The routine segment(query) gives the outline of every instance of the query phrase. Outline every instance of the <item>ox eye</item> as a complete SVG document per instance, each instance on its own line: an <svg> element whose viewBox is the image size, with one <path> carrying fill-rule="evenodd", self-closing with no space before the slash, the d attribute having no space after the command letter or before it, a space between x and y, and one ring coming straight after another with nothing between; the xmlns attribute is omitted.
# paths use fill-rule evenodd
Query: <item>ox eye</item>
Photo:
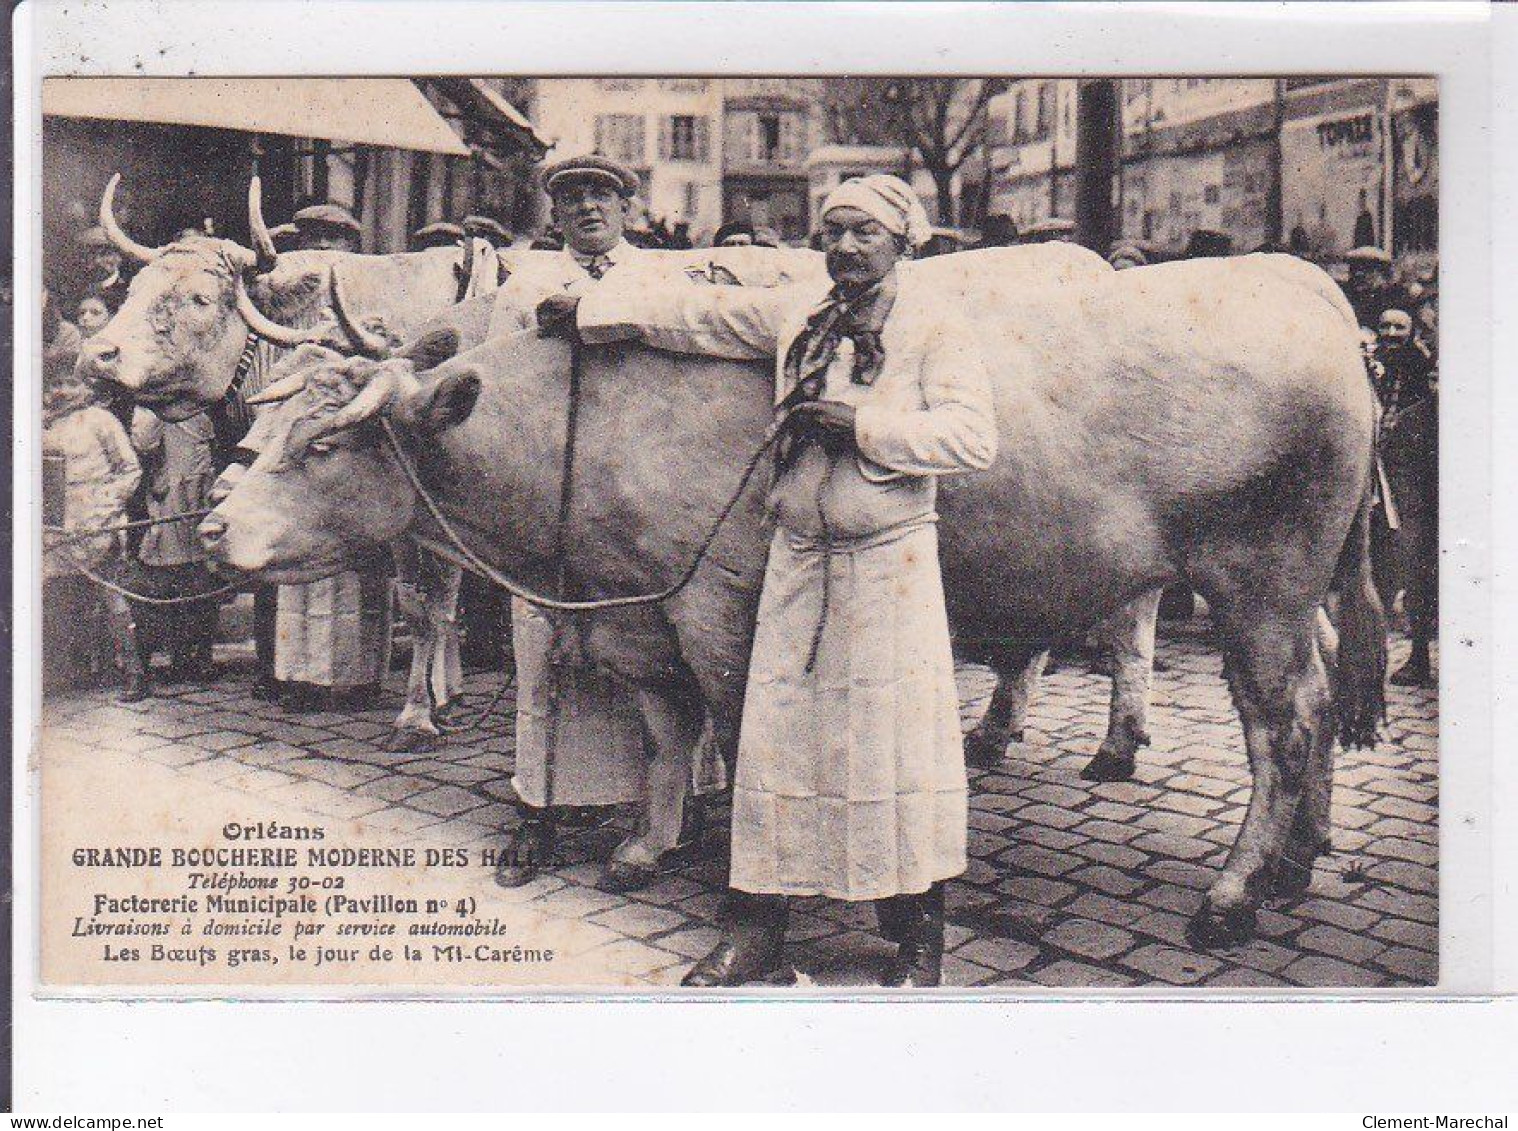
<svg viewBox="0 0 1518 1131"><path fill-rule="evenodd" d="M206 307L211 305L212 301L208 296L199 293L191 294L191 300L196 306Z"/></svg>
<svg viewBox="0 0 1518 1131"><path fill-rule="evenodd" d="M337 445L331 439L320 439L309 442L308 449L309 453L317 455L324 455L334 451Z"/></svg>

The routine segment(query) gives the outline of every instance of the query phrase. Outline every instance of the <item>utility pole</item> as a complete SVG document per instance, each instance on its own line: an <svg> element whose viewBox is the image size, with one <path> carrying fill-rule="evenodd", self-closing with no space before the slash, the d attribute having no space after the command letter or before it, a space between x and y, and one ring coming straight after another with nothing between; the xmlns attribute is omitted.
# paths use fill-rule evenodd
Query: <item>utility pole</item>
<svg viewBox="0 0 1518 1131"><path fill-rule="evenodd" d="M1274 247L1284 246L1284 196L1283 173L1284 159L1282 137L1285 115L1285 79L1277 78L1274 82L1272 123L1269 150L1270 163L1265 212L1265 244Z"/></svg>
<svg viewBox="0 0 1518 1131"><path fill-rule="evenodd" d="M1077 92L1076 200L1076 241L1102 255L1107 253L1116 233L1114 183L1121 165L1121 107L1118 95L1118 79L1080 80Z"/></svg>

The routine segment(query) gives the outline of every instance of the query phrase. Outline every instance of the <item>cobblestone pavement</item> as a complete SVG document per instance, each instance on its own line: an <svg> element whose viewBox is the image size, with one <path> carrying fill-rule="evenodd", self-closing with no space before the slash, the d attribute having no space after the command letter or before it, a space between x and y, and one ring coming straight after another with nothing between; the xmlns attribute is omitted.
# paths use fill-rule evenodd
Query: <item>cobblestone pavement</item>
<svg viewBox="0 0 1518 1131"><path fill-rule="evenodd" d="M1136 779L1130 783L1091 784L1077 774L1104 732L1108 682L1078 665L1048 676L1031 712L1026 742L1012 746L1002 767L972 776L970 868L950 889L945 984L960 987L1380 987L1429 984L1437 981L1437 704L1434 692L1391 688L1385 738L1376 750L1340 754L1334 795L1335 855L1321 862L1306 896L1261 911L1258 940L1233 951L1202 953L1187 946L1183 928L1233 841L1249 795L1241 733L1200 619L1185 627L1163 626L1149 749L1141 751ZM105 691L49 700L44 723L88 737L103 757L150 760L195 780L244 791L256 797L260 813L298 810L358 820L367 828L476 849L500 846L502 826L513 823L509 692L485 727L457 735L432 754L390 753L380 746L400 702L401 671L394 674L382 706L365 712L297 715L250 699L245 663L233 661L215 687L170 689L141 704L117 707ZM686 862L649 889L619 897L595 889L596 860L620 835L612 827L583 835L551 872L513 893L488 886L503 908L526 900L541 912L593 926L606 963L637 984L670 985L712 945L725 865L720 808L704 842L707 858ZM804 978L820 985L870 984L888 950L875 931L872 907L820 900L797 901L790 934L792 955ZM985 669L964 666L959 673L967 728L983 709L993 683ZM469 706L480 707L503 682L495 673L475 673L468 680ZM1398 640L1393 663L1407 651Z"/></svg>

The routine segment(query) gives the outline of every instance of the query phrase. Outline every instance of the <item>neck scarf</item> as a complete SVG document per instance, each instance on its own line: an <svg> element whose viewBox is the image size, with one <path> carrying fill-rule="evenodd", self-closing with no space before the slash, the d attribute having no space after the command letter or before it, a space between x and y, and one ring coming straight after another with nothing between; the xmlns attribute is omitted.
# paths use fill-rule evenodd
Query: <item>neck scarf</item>
<svg viewBox="0 0 1518 1131"><path fill-rule="evenodd" d="M777 408L783 414L801 403L821 399L826 387L826 376L844 337L853 342L854 354L850 378L853 384L871 387L879 375L885 358L880 332L893 306L897 291L895 271L861 294L849 296L835 286L821 305L808 317L802 331L787 350L783 370L789 391ZM777 479L792 467L806 441L788 428L777 449L776 466Z"/></svg>
<svg viewBox="0 0 1518 1131"><path fill-rule="evenodd" d="M897 291L894 270L873 287L851 298L835 285L826 299L807 319L804 327L787 351L784 368L790 403L818 399L824 391L826 374L836 358L837 350L843 339L848 338L855 347L850 381L855 384L871 387L879 375L885 358L880 331L894 304Z"/></svg>

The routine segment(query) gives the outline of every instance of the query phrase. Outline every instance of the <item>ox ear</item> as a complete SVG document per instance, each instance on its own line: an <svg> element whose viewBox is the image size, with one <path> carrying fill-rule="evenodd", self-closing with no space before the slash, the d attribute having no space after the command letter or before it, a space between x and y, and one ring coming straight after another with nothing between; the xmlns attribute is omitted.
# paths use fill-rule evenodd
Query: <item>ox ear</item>
<svg viewBox="0 0 1518 1131"><path fill-rule="evenodd" d="M407 397L401 407L403 418L411 427L424 434L437 434L457 426L469 417L475 406L481 391L481 379L473 369L466 369L445 375Z"/></svg>
<svg viewBox="0 0 1518 1131"><path fill-rule="evenodd" d="M432 369L458 354L460 343L459 334L453 328L445 327L426 332L419 338L403 347L397 355L411 360L416 371L420 372Z"/></svg>

